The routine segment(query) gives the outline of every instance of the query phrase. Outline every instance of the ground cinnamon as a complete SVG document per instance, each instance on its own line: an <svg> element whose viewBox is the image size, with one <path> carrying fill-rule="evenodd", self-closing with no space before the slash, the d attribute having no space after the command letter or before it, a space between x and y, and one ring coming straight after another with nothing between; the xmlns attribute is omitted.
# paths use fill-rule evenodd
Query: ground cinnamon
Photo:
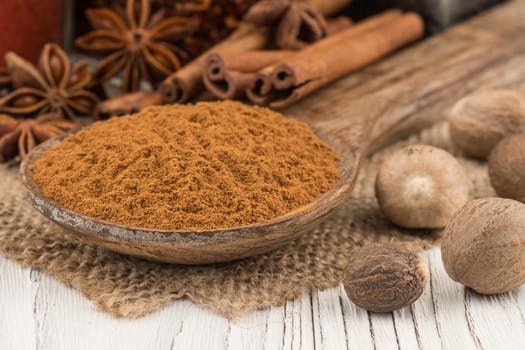
<svg viewBox="0 0 525 350"><path fill-rule="evenodd" d="M225 101L221 102L204 102L194 105L152 106L134 115L98 122L71 136L42 155L33 166L34 178L45 196L76 212L106 221L134 227L168 230L200 230L236 227L264 221L280 216L307 204L334 186L339 176L337 154L314 135L306 124L290 119L268 109L244 105L237 102Z"/></svg>

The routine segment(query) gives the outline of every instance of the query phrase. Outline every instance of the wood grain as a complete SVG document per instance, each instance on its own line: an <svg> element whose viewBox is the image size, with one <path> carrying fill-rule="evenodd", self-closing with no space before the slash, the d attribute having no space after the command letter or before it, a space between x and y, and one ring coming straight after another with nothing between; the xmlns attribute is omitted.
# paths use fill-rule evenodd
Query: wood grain
<svg viewBox="0 0 525 350"><path fill-rule="evenodd" d="M431 267L431 280L421 298L413 305L393 313L381 314L369 313L353 305L344 292L343 287L307 293L283 306L252 312L237 320L227 320L187 300L180 300L142 319L131 321L118 319L96 310L92 303L77 291L66 287L45 274L22 267L0 255L0 349L68 349L109 349L113 350L156 349L287 349L325 349L329 350L346 349L521 349L525 348L525 320L523 316L525 301L525 286L511 292L496 296L480 296L448 278L442 265L439 248L435 248L422 254Z"/></svg>

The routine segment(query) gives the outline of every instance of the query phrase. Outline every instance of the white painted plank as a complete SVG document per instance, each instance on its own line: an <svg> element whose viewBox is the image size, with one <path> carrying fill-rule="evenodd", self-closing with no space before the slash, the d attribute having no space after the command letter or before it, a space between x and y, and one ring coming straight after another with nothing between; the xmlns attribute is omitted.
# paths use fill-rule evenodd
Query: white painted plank
<svg viewBox="0 0 525 350"><path fill-rule="evenodd" d="M299 301L299 305L297 308L297 300L294 305L299 315L299 327L296 322L294 329L294 338L299 340L294 343L292 349L295 350L311 350L315 349L315 344L313 328L313 323L312 302L311 293L304 292Z"/></svg>
<svg viewBox="0 0 525 350"><path fill-rule="evenodd" d="M525 286L521 286L521 287L514 290L510 292L514 301L520 312L521 317L522 321L525 325Z"/></svg>
<svg viewBox="0 0 525 350"><path fill-rule="evenodd" d="M284 305L283 312L284 310L283 321L283 331L282 348L287 350L292 349L296 344L301 342L300 340L295 338L294 327L295 323L299 321L299 317L294 311L295 301L289 301Z"/></svg>
<svg viewBox="0 0 525 350"><path fill-rule="evenodd" d="M299 317L295 314L294 310L295 306L295 301L289 301L284 305L283 312L284 310L283 321L283 328L282 349L290 350L297 346L300 342L300 339L296 339L294 329L295 324L299 322Z"/></svg>
<svg viewBox="0 0 525 350"><path fill-rule="evenodd" d="M165 308L146 317L136 320L129 320L116 318L96 310L91 302L85 298L77 291L66 287L54 280L49 276L42 274L38 291L35 301L38 338L40 346L36 349L126 349L130 350L139 349L187 349L188 345L197 347L201 349L217 349L226 348L226 338L228 326L227 320L204 309L187 300L171 304Z"/></svg>
<svg viewBox="0 0 525 350"><path fill-rule="evenodd" d="M188 349L219 350L227 348L228 338L228 329L229 325L228 320L201 307L194 304L188 300L183 300L171 304L171 306L162 311L169 314L182 320L184 325L180 332L174 338L171 348L176 349ZM168 349L165 344L159 344L159 349ZM184 310L179 309L177 304L185 304Z"/></svg>
<svg viewBox="0 0 525 350"><path fill-rule="evenodd" d="M287 302L284 309L284 318L282 344L282 349L291 350L307 350L314 349L314 338L312 312L311 298L309 293L303 293L301 297L295 300ZM279 347L267 348L270 349L276 349L281 347Z"/></svg>
<svg viewBox="0 0 525 350"><path fill-rule="evenodd" d="M266 331L266 326L268 321L269 311L254 311L256 312L251 312L244 316L238 319L235 319L229 322L229 331L227 343L227 349L251 349L255 350L264 349L264 338Z"/></svg>
<svg viewBox="0 0 525 350"><path fill-rule="evenodd" d="M314 337L314 349L322 349L322 345L323 341L322 326L319 321L320 315L320 309L318 297L318 291L312 291L311 294L312 316L313 331Z"/></svg>
<svg viewBox="0 0 525 350"><path fill-rule="evenodd" d="M344 324L346 337L348 346L351 349L370 350L374 349L374 340L371 331L368 313L363 309L358 307L350 301L344 290L342 284L340 287L340 298Z"/></svg>
<svg viewBox="0 0 525 350"><path fill-rule="evenodd" d="M432 298L437 325L440 336L442 348L453 350L460 349L464 350L473 349L479 349L478 340L469 327L468 319L466 318L464 298L464 286L450 279L446 273L443 266L439 249L429 251L429 260L431 276L431 290Z"/></svg>
<svg viewBox="0 0 525 350"><path fill-rule="evenodd" d="M418 341L418 347L423 350L436 350L441 349L441 341L435 316L433 298L433 293L430 288L436 285L429 281L423 293L416 303L411 306L410 309L413 319L413 323L415 327L416 340ZM432 252L425 252L420 255L429 266L429 255L434 253Z"/></svg>
<svg viewBox="0 0 525 350"><path fill-rule="evenodd" d="M264 349L282 349L284 341L285 333L285 323L284 319L286 314L284 311L285 307L271 307L269 311L268 317L266 323L264 338Z"/></svg>
<svg viewBox="0 0 525 350"><path fill-rule="evenodd" d="M416 334L416 328L411 307L406 307L393 313L393 320L397 342L400 349L417 349L421 347L418 341L418 337Z"/></svg>
<svg viewBox="0 0 525 350"><path fill-rule="evenodd" d="M372 330L375 348L380 349L399 349L399 341L397 337L396 330L394 326L394 319L392 313L369 313L369 317L371 329Z"/></svg>
<svg viewBox="0 0 525 350"><path fill-rule="evenodd" d="M265 335L265 344L264 349L308 350L314 349L314 336L312 318L312 311L311 298L309 293L303 293L300 298L287 302L282 308L272 307L271 309L267 324L267 332Z"/></svg>
<svg viewBox="0 0 525 350"><path fill-rule="evenodd" d="M320 339L320 347L315 348L328 350L339 349L347 349L346 338L346 334L344 326L343 313L340 300L339 288L333 288L323 291L313 291L314 309L316 304L318 309L317 313L318 317L314 319L314 323L318 323L320 326L315 328L315 340Z"/></svg>
<svg viewBox="0 0 525 350"><path fill-rule="evenodd" d="M520 310L515 301L512 293L508 293L492 296L482 296L470 290L466 291L466 305L469 307L467 311L472 323L472 327L480 342L483 349L495 349L499 347L501 343L501 339L505 339L506 349L525 349L525 325Z"/></svg>
<svg viewBox="0 0 525 350"><path fill-rule="evenodd" d="M33 303L36 286L30 279L30 270L22 267L0 255L0 349L34 349L36 345L34 333Z"/></svg>
<svg viewBox="0 0 525 350"><path fill-rule="evenodd" d="M424 254L431 266L431 286L413 306L391 314L369 314L349 301L342 287L306 294L282 307L250 313L237 320L229 321L187 300L178 301L140 320L118 319L96 310L93 304L77 291L66 287L47 275L24 268L0 256L0 349L127 349L305 349L398 349L477 349L521 349L525 348L525 321L524 317L525 287L503 295L491 297L480 296L471 292L465 293L465 288L449 279L442 266L439 249L434 249Z"/></svg>
<svg viewBox="0 0 525 350"><path fill-rule="evenodd" d="M42 345L41 349L101 349L105 348L118 349L134 349L157 348L160 342L168 345L183 326L181 314L188 305L180 304L176 306L178 312L169 312L165 310L156 313L147 318L136 320L118 319L95 309L93 303L88 300L75 290L66 287L58 283L51 277L44 274L41 277L40 287L36 297L36 304L41 306L36 310L36 317L40 326L39 338Z"/></svg>

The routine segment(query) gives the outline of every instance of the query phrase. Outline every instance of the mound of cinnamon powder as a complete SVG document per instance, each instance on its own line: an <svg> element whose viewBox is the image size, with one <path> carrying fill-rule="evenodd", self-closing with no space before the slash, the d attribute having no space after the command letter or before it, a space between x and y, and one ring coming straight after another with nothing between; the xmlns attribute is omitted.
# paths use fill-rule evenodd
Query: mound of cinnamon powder
<svg viewBox="0 0 525 350"><path fill-rule="evenodd" d="M337 167L338 155L312 133L306 124L285 118L280 114L264 108L248 106L237 102L226 101L202 103L194 105L154 106L134 115L113 118L105 122L98 122L69 137L43 154L33 166L34 180L41 188L45 196L76 212L106 221L128 226L164 230L201 230L238 227L275 218L307 204L334 186L340 175Z"/></svg>

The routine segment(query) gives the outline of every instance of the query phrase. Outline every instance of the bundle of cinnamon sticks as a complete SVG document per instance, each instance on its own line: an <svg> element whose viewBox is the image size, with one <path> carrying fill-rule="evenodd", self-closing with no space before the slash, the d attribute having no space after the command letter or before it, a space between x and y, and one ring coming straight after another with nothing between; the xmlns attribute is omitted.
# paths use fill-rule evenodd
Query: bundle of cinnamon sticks
<svg viewBox="0 0 525 350"><path fill-rule="evenodd" d="M314 43L298 53L285 57L277 63L263 68L256 73L246 92L248 98L253 102L260 105L266 105L276 109L286 107L292 104L325 85L355 70L363 67L379 59L401 47L420 38L424 32L423 20L416 14L412 13L403 14L395 9L370 18L327 38Z"/></svg>
<svg viewBox="0 0 525 350"><path fill-rule="evenodd" d="M236 31L228 38L212 48L167 78L160 87L160 91L163 103L180 103L185 102L194 97L204 89L202 74L206 58L210 53L229 54L236 54L248 51L266 49L274 43L285 43L292 48L302 47L305 41L313 41L326 36L329 30L323 19L326 16L330 16L340 11L350 4L352 0L261 0L248 11L247 18L251 17L255 20L242 23ZM275 31L277 38L272 38L274 23L277 28ZM312 38L305 38L305 33L314 34ZM262 23L265 18L269 22Z"/></svg>
<svg viewBox="0 0 525 350"><path fill-rule="evenodd" d="M363 67L420 38L424 32L423 20L415 13L404 14L397 10L390 10L352 25L348 18L340 18L327 22L327 36L298 51L284 50L261 50L270 44L269 32L267 28L250 29L245 27L233 36L166 80L161 89L163 103L183 102L194 96L205 88L220 99L240 99L246 97L255 104L266 105L276 109L288 106L327 84L353 71Z"/></svg>
<svg viewBox="0 0 525 350"><path fill-rule="evenodd" d="M207 90L220 99L240 99L246 96L246 91L253 85L257 72L264 68L272 65L294 56L298 52L290 50L255 50L238 53L223 53L213 52L206 57L203 65L202 74L202 79ZM330 36L350 27L352 23L350 19L346 17L339 17L327 22L327 35Z"/></svg>

